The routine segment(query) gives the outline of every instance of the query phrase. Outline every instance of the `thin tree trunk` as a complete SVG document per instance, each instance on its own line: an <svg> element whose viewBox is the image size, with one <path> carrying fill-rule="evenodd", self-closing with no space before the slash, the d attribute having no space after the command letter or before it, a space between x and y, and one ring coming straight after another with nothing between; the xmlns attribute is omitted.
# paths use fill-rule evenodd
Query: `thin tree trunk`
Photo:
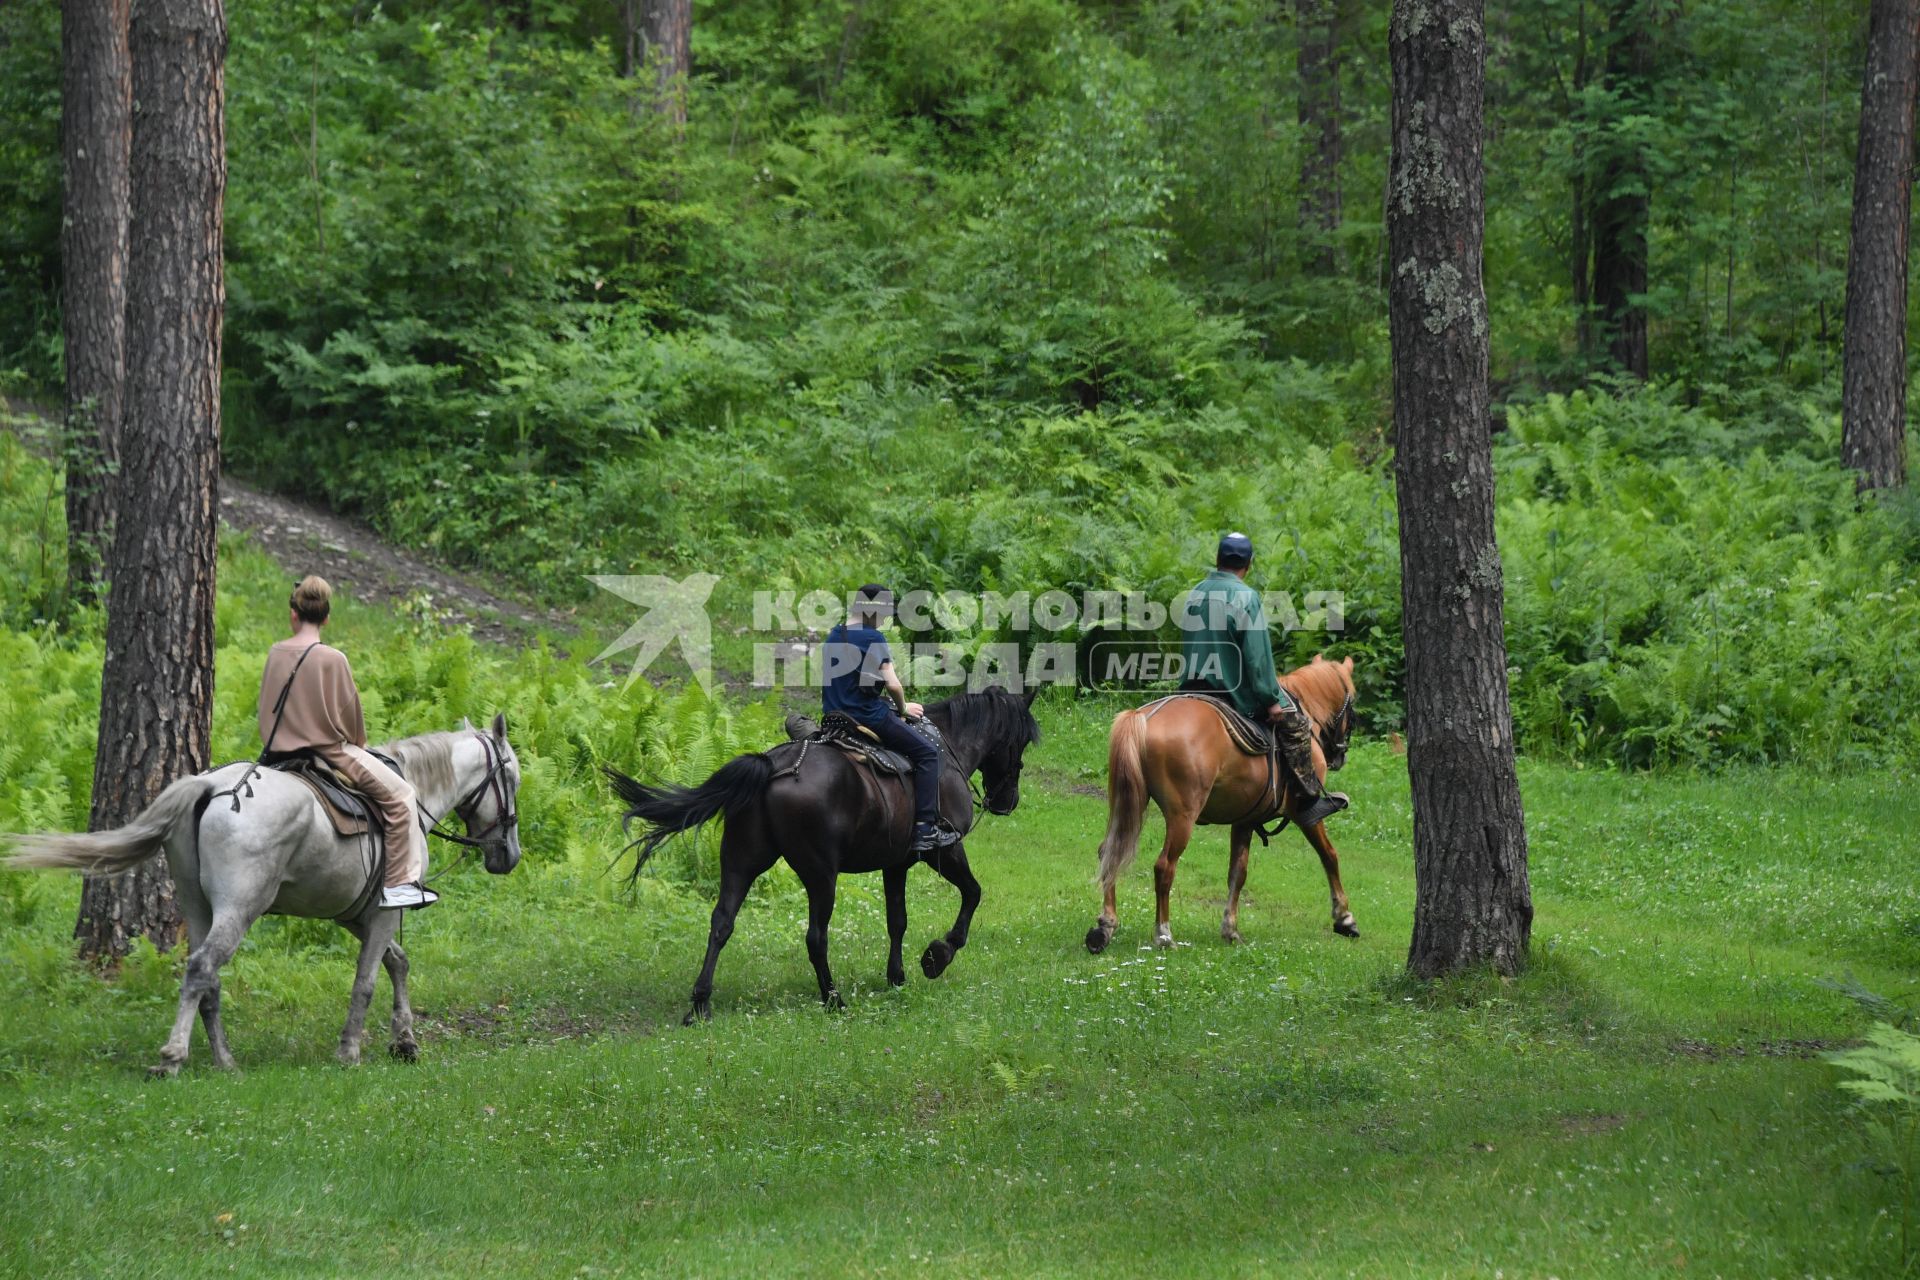
<svg viewBox="0 0 1920 1280"><path fill-rule="evenodd" d="M1532 915L1525 836L1508 704L1501 562L1494 537L1492 460L1488 420L1488 327L1483 280L1483 89L1485 42L1482 0L1396 0L1392 22L1393 129L1388 227L1392 274L1389 297L1408 717L1408 752L1413 801L1417 898L1409 968L1421 978L1482 964L1510 974L1525 963Z"/></svg>
<svg viewBox="0 0 1920 1280"><path fill-rule="evenodd" d="M640 6L639 41L637 49L639 66L651 69L654 79L653 108L677 127L684 126L687 119L687 84L690 66L691 0L637 0Z"/></svg>
<svg viewBox="0 0 1920 1280"><path fill-rule="evenodd" d="M225 182L223 69L227 32L220 0L134 0L131 31L135 112L131 151L131 218L127 335L127 411L121 443L125 477L110 568L107 639L91 824L94 829L123 825L169 782L208 767L212 700L221 334L223 311L222 216ZM122 955L137 934L165 947L177 939L179 920L164 862L157 858L123 876L88 880L76 931L86 955Z"/></svg>
<svg viewBox="0 0 1920 1280"><path fill-rule="evenodd" d="M1301 128L1299 219L1305 266L1313 274L1332 275L1339 268L1339 231L1342 219L1341 168L1342 149L1340 83L1339 0L1295 0L1297 28L1298 121Z"/></svg>
<svg viewBox="0 0 1920 1280"><path fill-rule="evenodd" d="M1648 227L1650 219L1650 175L1646 157L1637 143L1610 149L1596 195L1593 295L1612 361L1621 369L1644 382L1649 372L1647 322L1644 299L1648 284ZM1616 0L1610 17L1609 44L1603 76L1613 93L1616 111L1623 115L1646 109L1655 52L1648 0Z"/></svg>
<svg viewBox="0 0 1920 1280"><path fill-rule="evenodd" d="M1590 220L1590 196L1585 139L1586 120L1584 91L1588 83L1589 74L1585 0L1578 7L1577 43L1572 81L1573 97L1568 106L1574 118L1571 205L1571 286L1575 315L1576 352L1583 366L1590 366L1595 353L1595 329L1592 312L1592 238Z"/></svg>
<svg viewBox="0 0 1920 1280"><path fill-rule="evenodd" d="M1920 47L1920 4L1914 0L1872 0L1854 186L1843 346L1843 462L1858 471L1859 490L1903 487L1905 483L1907 268L1915 119L1916 49Z"/></svg>
<svg viewBox="0 0 1920 1280"><path fill-rule="evenodd" d="M63 223L61 239L67 416L65 497L68 531L69 598L84 602L94 598L100 587L112 530L114 474L125 378L125 314L132 87L128 35L128 0L64 0L62 11L62 101Z"/></svg>

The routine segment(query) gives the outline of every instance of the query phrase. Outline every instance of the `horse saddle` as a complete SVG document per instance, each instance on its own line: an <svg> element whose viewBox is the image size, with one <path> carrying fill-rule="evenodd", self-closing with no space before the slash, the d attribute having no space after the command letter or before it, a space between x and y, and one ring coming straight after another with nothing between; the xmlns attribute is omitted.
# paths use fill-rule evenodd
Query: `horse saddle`
<svg viewBox="0 0 1920 1280"><path fill-rule="evenodd" d="M797 714L788 716L785 725L789 740L824 744L838 748L857 761L863 761L883 776L911 776L912 764L905 756L881 746L872 730L838 712L829 712L817 723L805 715ZM938 749L943 745L939 732L929 721L908 721L910 728L919 733Z"/></svg>
<svg viewBox="0 0 1920 1280"><path fill-rule="evenodd" d="M311 791L336 832L342 836L364 835L372 831L377 839L380 829L371 805L365 796L354 789L322 759L308 752L298 751L275 755L262 761L263 766L292 777ZM372 753L397 774L401 772L397 762L377 752Z"/></svg>
<svg viewBox="0 0 1920 1280"><path fill-rule="evenodd" d="M1144 709L1149 713L1177 699L1199 699L1205 702L1219 714L1230 739L1241 753L1252 756L1267 756L1273 752L1276 744L1272 730L1267 726L1259 724L1244 715L1222 695L1212 691L1195 689L1182 691L1157 700Z"/></svg>

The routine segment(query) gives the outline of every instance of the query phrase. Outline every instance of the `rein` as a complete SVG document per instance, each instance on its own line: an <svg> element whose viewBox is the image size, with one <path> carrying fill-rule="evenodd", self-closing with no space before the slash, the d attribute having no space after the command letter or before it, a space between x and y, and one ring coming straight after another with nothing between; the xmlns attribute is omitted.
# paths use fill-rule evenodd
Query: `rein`
<svg viewBox="0 0 1920 1280"><path fill-rule="evenodd" d="M475 736L482 745L487 761L487 770L480 782L443 814L429 822L425 805L420 805L420 823L424 834L462 846L462 851L455 861L432 878L445 874L461 864L472 850L483 847L484 838L504 826L509 833L517 826L517 812L513 803L513 796L502 779L506 762L505 752L497 751L489 737L476 731ZM493 822L476 834L463 835L440 829L440 825L450 814L459 814L463 819L484 791L496 799L496 816Z"/></svg>

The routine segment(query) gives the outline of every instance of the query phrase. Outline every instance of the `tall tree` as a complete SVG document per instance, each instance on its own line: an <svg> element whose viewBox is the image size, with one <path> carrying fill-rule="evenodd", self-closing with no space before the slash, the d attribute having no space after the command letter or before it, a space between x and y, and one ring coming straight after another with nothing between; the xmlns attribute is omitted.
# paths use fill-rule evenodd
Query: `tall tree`
<svg viewBox="0 0 1920 1280"><path fill-rule="evenodd" d="M1488 417L1488 324L1483 281L1483 86L1485 41L1482 0L1396 0L1389 43L1393 88L1388 232L1391 273L1389 296L1407 694L1408 754L1413 799L1417 901L1409 968L1422 978L1481 963L1512 973L1524 964L1532 916L1523 815L1516 771L1507 685L1502 570L1494 533L1493 476Z"/></svg>
<svg viewBox="0 0 1920 1280"><path fill-rule="evenodd" d="M224 297L222 226L225 179L224 60L227 36L221 0L134 0L130 24L135 110L131 151L131 230L128 293L128 378L118 522L110 559L107 642L92 813L94 830L126 823L170 781L208 767L213 678L221 344ZM76 932L87 955L122 954L138 933L165 947L177 938L178 918L165 865L157 858L122 876L89 880Z"/></svg>
<svg viewBox="0 0 1920 1280"><path fill-rule="evenodd" d="M1872 0L1862 94L1848 261L1843 358L1843 461L1857 471L1860 490L1900 487L1906 482L1906 350L1908 250L1915 119L1916 55L1920 47L1920 3L1915 0Z"/></svg>
<svg viewBox="0 0 1920 1280"><path fill-rule="evenodd" d="M1647 315L1643 299L1648 287L1648 232L1651 208L1651 177L1645 148L1632 129L1616 129L1616 139L1607 147L1594 198L1592 295L1611 359L1622 370L1643 381L1648 377ZM1649 109L1655 47L1651 0L1612 0L1603 73L1614 115L1613 125Z"/></svg>
<svg viewBox="0 0 1920 1280"><path fill-rule="evenodd" d="M1299 217L1306 267L1316 274L1329 275L1337 271L1339 259L1338 233L1342 219L1341 166L1342 151L1341 100L1340 0L1295 0L1297 32L1297 115L1301 130Z"/></svg>
<svg viewBox="0 0 1920 1280"><path fill-rule="evenodd" d="M125 377L125 314L132 86L128 40L128 0L64 0L62 7L61 137L63 192L61 245L67 425L66 490L69 595L76 600L92 599L99 587L112 525L112 490Z"/></svg>
<svg viewBox="0 0 1920 1280"><path fill-rule="evenodd" d="M621 8L624 38L623 74L631 79L645 74L653 80L650 106L677 127L685 124L687 117L687 81L690 71L691 0L623 0Z"/></svg>

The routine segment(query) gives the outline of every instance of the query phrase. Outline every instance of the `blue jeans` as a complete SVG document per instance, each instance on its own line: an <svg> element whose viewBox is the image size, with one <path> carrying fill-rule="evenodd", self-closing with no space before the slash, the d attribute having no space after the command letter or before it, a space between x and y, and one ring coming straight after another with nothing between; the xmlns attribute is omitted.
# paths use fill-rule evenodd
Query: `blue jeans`
<svg viewBox="0 0 1920 1280"><path fill-rule="evenodd" d="M939 750L923 736L912 729L897 715L889 714L881 720L867 726L877 734L882 745L906 757L911 763L915 805L915 821L931 823L938 819L937 796L941 763Z"/></svg>

